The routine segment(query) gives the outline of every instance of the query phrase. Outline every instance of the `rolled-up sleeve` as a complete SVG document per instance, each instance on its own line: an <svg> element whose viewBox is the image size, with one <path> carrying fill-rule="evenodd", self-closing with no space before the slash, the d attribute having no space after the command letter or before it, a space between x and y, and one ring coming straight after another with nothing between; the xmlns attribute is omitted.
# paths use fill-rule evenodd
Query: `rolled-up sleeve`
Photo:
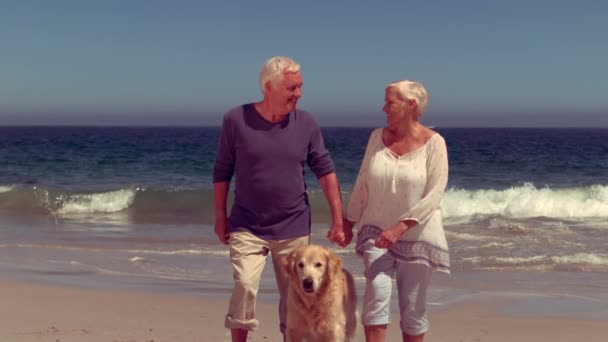
<svg viewBox="0 0 608 342"><path fill-rule="evenodd" d="M420 224L426 223L435 211L440 208L442 197L447 185L448 177L448 160L446 144L444 139L439 135L431 139L432 143L427 160L427 182L421 200L399 218L400 221L412 220L416 221Z"/></svg>
<svg viewBox="0 0 608 342"><path fill-rule="evenodd" d="M321 130L315 122L314 125L309 144L308 149L307 163L317 178L319 178L335 171L335 167L329 152L325 147Z"/></svg>
<svg viewBox="0 0 608 342"><path fill-rule="evenodd" d="M216 157L213 169L213 183L231 181L234 172L235 160L235 151L233 137L233 126L229 116L225 114L223 121L217 148Z"/></svg>

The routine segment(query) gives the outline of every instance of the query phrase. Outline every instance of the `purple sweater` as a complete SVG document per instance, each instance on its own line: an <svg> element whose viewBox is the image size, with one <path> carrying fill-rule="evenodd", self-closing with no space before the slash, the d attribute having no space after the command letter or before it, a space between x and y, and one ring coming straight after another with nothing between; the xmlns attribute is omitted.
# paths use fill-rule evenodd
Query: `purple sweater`
<svg viewBox="0 0 608 342"><path fill-rule="evenodd" d="M229 216L229 232L248 231L261 238L269 240L276 240L294 238L309 235L311 222L309 206L304 175L306 163L318 178L334 171L334 164L324 145L320 128L312 116L307 112L298 109L287 116L285 120L279 123L268 122L256 110L254 104L247 104L233 109L225 114L213 172L213 182L229 182L235 173L235 200Z"/></svg>

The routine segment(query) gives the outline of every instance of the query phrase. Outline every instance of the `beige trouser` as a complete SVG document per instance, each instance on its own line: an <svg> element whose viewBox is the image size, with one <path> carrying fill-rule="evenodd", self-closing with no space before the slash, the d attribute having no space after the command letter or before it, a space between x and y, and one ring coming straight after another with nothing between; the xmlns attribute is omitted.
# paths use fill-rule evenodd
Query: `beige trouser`
<svg viewBox="0 0 608 342"><path fill-rule="evenodd" d="M280 330L284 332L286 321L286 301L288 282L288 278L282 265L282 258L288 254L297 247L309 244L309 236L283 240L264 240L248 232L230 233L230 255L234 273L234 287L230 301L228 312L225 319L225 327L229 329L241 329L252 331L256 329L259 323L255 316L255 307L260 278L266 262L266 258L269 252L271 253L277 285L280 297L279 308Z"/></svg>

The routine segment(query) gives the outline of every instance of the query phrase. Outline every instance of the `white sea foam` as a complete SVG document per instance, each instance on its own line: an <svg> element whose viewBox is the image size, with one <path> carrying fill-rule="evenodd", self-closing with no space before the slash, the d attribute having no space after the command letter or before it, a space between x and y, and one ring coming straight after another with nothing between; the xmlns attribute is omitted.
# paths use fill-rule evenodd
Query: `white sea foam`
<svg viewBox="0 0 608 342"><path fill-rule="evenodd" d="M148 262L148 260L142 257L134 256L136 257L129 258L129 261L133 263L143 263Z"/></svg>
<svg viewBox="0 0 608 342"><path fill-rule="evenodd" d="M600 185L585 187L560 189L544 188L537 188L530 183L519 187L514 187L504 190L468 190L452 189L447 191L442 202L442 211L444 218L469 217L476 215L498 215L515 218L538 217L567 218L603 218L608 217L608 186Z"/></svg>
<svg viewBox="0 0 608 342"><path fill-rule="evenodd" d="M230 252L226 250L208 249L187 249L165 250L141 249L115 249L114 252L118 253L141 254L170 256L177 255L185 256L192 255L228 256ZM77 251L98 252L104 252L108 249L74 246L43 244L0 244L0 248L38 248ZM140 261L143 257L135 256L130 259L131 262Z"/></svg>
<svg viewBox="0 0 608 342"><path fill-rule="evenodd" d="M555 256L550 259L558 264L584 264L598 266L608 266L608 255L601 255L585 253L578 253L573 255L563 256Z"/></svg>
<svg viewBox="0 0 608 342"><path fill-rule="evenodd" d="M204 255L221 256L225 256L229 255L229 251L224 250L200 249L184 249L182 250L128 250L125 252L136 254L143 254L166 255Z"/></svg>
<svg viewBox="0 0 608 342"><path fill-rule="evenodd" d="M13 185L0 185L0 193L6 193L11 191L16 187Z"/></svg>
<svg viewBox="0 0 608 342"><path fill-rule="evenodd" d="M56 214L63 215L87 213L107 213L118 212L127 208L132 204L135 197L136 191L131 189L124 189L120 190L102 193L82 194L71 195L58 199L62 202L59 208L55 212Z"/></svg>
<svg viewBox="0 0 608 342"><path fill-rule="evenodd" d="M473 234L456 232L450 231L446 231L446 237L450 240L472 241L476 241L487 240L488 238L487 236L477 235Z"/></svg>
<svg viewBox="0 0 608 342"><path fill-rule="evenodd" d="M520 223L512 222L501 220L493 219L490 223L488 227L489 229L493 229L505 232L512 234L523 235L528 233L528 229L524 225Z"/></svg>
<svg viewBox="0 0 608 342"><path fill-rule="evenodd" d="M366 277L365 276L353 275L353 279L357 282L364 282L366 281Z"/></svg>
<svg viewBox="0 0 608 342"><path fill-rule="evenodd" d="M515 246L515 244L511 242L502 243L498 242L492 242L485 244L478 247L477 246L473 246L471 247L478 248L502 248L511 247Z"/></svg>
<svg viewBox="0 0 608 342"><path fill-rule="evenodd" d="M333 247L329 248L332 253L337 254L350 254L355 253L354 244L355 243L351 243L351 245L345 248L341 248Z"/></svg>
<svg viewBox="0 0 608 342"><path fill-rule="evenodd" d="M587 253L578 253L570 255L558 256L539 255L527 257L499 257L495 256L489 257L481 257L477 256L468 258L463 258L462 261L480 268L546 268L568 269L569 266L575 266L584 271L586 265L590 268L601 269L608 269L608 255Z"/></svg>
<svg viewBox="0 0 608 342"><path fill-rule="evenodd" d="M549 258L543 255L536 255L538 256L524 257L499 257L493 256L486 259L490 262L495 265L517 265L521 266L526 265L536 265L545 263Z"/></svg>

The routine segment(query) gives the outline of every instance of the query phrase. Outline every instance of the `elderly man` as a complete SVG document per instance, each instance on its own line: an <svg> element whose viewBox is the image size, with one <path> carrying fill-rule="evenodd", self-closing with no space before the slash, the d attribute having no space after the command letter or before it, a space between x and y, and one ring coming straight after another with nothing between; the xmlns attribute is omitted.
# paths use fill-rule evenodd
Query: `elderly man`
<svg viewBox="0 0 608 342"><path fill-rule="evenodd" d="M248 332L257 329L258 321L255 317L255 304L260 278L269 252L271 254L280 296L279 307L281 330L284 333L286 318L286 290L288 282L281 266L281 259L295 248L310 243L311 217L304 176L304 165L307 164L318 179L331 209L332 221L328 236L331 241L343 246L351 240L353 234L345 234L342 225L342 207L339 187L332 160L324 145L320 128L311 114L295 107L302 94L302 77L299 64L287 57L278 56L270 59L263 65L260 75L260 84L264 98L259 102L242 105L227 112L224 116L213 174L215 209L215 232L222 243L229 244L235 283L225 321L225 327L231 330L233 341L246 341ZM233 174L235 178L235 195L234 204L228 218L226 206L228 191Z"/></svg>

